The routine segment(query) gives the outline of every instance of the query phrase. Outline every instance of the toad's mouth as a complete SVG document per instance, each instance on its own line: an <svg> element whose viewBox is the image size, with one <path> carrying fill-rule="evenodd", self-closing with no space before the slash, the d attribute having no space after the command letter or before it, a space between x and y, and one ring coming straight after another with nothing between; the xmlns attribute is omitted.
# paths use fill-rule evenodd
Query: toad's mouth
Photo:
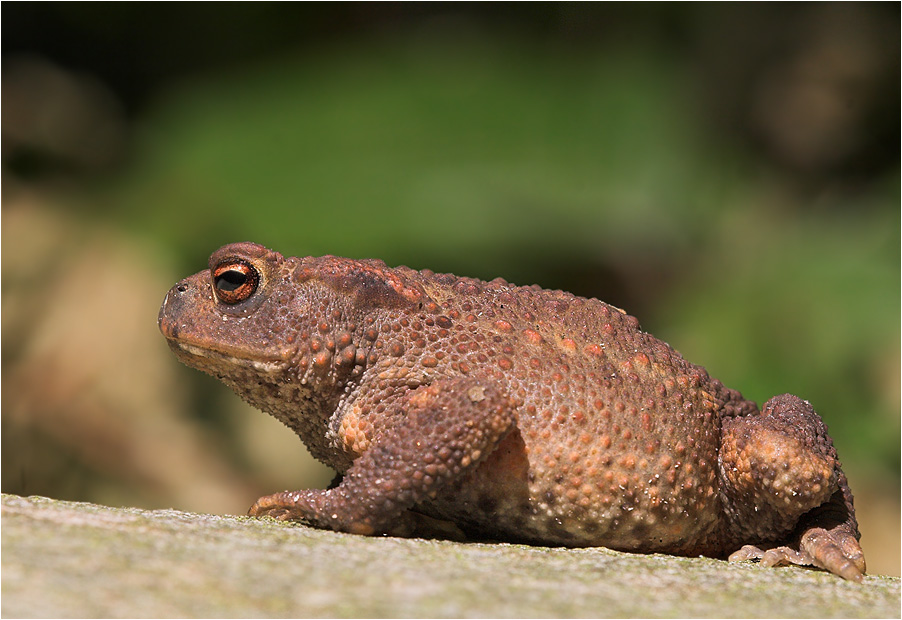
<svg viewBox="0 0 902 620"><path fill-rule="evenodd" d="M251 369L264 374L277 374L283 372L289 364L281 357L271 356L253 358L239 350L225 351L208 348L173 339L168 339L169 346L180 360L187 365L203 370L209 370L209 366L241 367Z"/></svg>

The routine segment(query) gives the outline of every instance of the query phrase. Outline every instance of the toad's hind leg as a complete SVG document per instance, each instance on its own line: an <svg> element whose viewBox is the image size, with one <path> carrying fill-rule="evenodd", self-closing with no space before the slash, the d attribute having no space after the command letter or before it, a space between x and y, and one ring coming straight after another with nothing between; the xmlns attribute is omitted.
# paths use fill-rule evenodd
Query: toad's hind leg
<svg viewBox="0 0 902 620"><path fill-rule="evenodd" d="M407 511L456 477L460 476L484 460L513 426L515 417L508 400L493 386L472 378L441 379L411 391L403 397L386 421L390 425L377 435L371 446L355 460L336 486L330 489L286 492L260 498L249 511L250 515L303 520L318 526L359 534L408 533L416 524Z"/></svg>
<svg viewBox="0 0 902 620"><path fill-rule="evenodd" d="M720 468L724 508L727 516L730 541L744 546L729 557L731 561L760 559L763 566L775 566L789 563L818 566L850 580L861 581L866 570L851 493L826 426L808 402L788 394L769 400L760 415L724 419Z"/></svg>

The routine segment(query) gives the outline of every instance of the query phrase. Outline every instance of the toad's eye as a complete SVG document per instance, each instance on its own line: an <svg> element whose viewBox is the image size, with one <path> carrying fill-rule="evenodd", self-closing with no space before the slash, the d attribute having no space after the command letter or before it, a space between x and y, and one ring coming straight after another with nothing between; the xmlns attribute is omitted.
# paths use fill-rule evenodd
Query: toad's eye
<svg viewBox="0 0 902 620"><path fill-rule="evenodd" d="M250 264L244 261L234 259L225 261L216 266L212 273L213 290L218 299L223 303L231 305L245 301L252 296L259 286L260 278L258 271Z"/></svg>

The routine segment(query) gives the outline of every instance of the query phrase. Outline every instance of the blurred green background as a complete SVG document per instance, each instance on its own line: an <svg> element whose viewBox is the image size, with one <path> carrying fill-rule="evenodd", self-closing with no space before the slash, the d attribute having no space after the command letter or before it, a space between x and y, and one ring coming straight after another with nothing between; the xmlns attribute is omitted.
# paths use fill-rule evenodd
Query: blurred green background
<svg viewBox="0 0 902 620"><path fill-rule="evenodd" d="M829 425L854 490L871 572L899 575L900 413L899 4L277 4L7 3L3 9L2 108L3 491L127 505L241 513L259 494L328 483L329 471L311 464L294 435L266 415L250 411L216 381L177 364L154 325L160 301L176 280L205 267L208 254L224 243L251 239L290 255L335 254L573 291L627 308L645 327L730 386L759 401L787 391L809 399Z"/></svg>

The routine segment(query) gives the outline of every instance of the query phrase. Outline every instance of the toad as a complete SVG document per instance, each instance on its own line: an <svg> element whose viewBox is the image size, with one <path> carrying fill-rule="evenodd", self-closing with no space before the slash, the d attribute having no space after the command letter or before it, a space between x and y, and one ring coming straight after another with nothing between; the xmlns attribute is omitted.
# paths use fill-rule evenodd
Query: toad
<svg viewBox="0 0 902 620"><path fill-rule="evenodd" d="M850 490L825 424L808 402L789 394L773 397L760 408L639 327L638 320L612 305L563 292L387 266L382 261L323 257L289 258L250 242L223 246L211 255L209 268L179 282L167 293L157 321L171 348L182 362L217 377L252 405L276 417L298 434L315 458L338 471L337 481L327 490L286 491L258 499L248 513L365 535L410 533L419 514L450 522L472 537L571 547L603 546L624 551L761 560L761 565L814 565L856 582L863 579L865 564Z"/></svg>

